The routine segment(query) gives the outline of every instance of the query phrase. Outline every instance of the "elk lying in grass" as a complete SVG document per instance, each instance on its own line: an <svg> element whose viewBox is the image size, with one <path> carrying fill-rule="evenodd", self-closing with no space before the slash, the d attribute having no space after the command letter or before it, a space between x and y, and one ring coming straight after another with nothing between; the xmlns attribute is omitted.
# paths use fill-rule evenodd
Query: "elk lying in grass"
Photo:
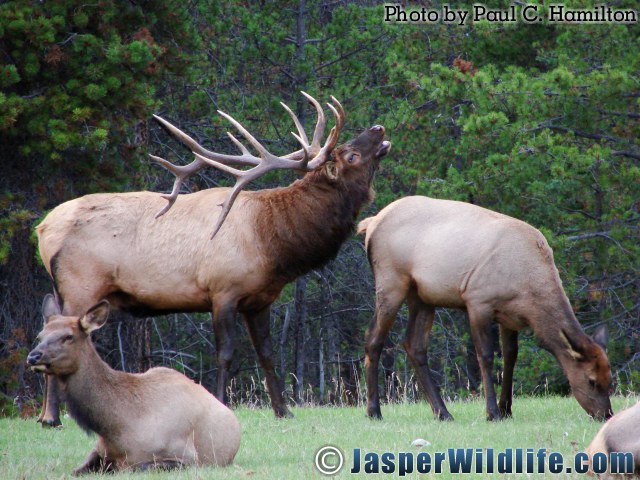
<svg viewBox="0 0 640 480"><path fill-rule="evenodd" d="M488 419L492 420L511 415L513 369L517 360L517 332L530 326L544 348L550 351L560 363L580 404L591 416L608 418L612 413L608 394L611 381L611 372L605 352L606 329L600 330L593 339L587 336L576 319L563 289L550 247L540 232L522 221L467 203L415 196L401 199L384 208L377 216L364 219L358 226L359 233L366 233L365 241L376 284L376 311L366 335L365 358L369 417L381 417L378 392L378 365L381 349L401 305L406 298L409 309L409 317L404 346L434 412L439 419L451 419L430 374L427 357L428 336L434 322L435 306L466 309L479 362L485 391ZM493 353L491 327L495 320L500 326L504 363L503 386L498 407L492 379Z"/></svg>
<svg viewBox="0 0 640 480"><path fill-rule="evenodd" d="M227 465L232 462L240 444L240 428L235 415L204 388L176 371L161 367L153 368L142 374L133 374L112 370L99 356L91 340L90 333L103 326L109 314L109 303L104 300L93 306L81 317L63 316L53 296L48 294L43 304L44 327L38 336L39 344L29 353L27 361L33 370L42 371L57 378L71 415L85 431L98 433L98 442L83 464L75 470L74 474L123 469L170 468L186 465Z"/></svg>
<svg viewBox="0 0 640 480"><path fill-rule="evenodd" d="M640 403L637 404L616 414L603 425L586 450L592 467L598 460L593 458L597 454L604 454L607 458L609 467L606 473L599 473L598 478L621 478L626 475L616 475L616 473L634 473L636 478L640 478ZM617 464L616 472L612 470L612 454L616 456ZM628 454L633 454L633 466L627 464Z"/></svg>
<svg viewBox="0 0 640 480"><path fill-rule="evenodd" d="M219 367L218 372L217 397L223 401L234 344L233 334L236 311L242 315L264 372L273 409L277 417L290 415L282 396L282 387L274 371L269 325L270 307L287 283L334 258L353 228L360 209L370 200L372 181L380 159L389 151L390 143L384 140L385 128L377 125L367 129L355 139L335 147L345 116L341 106L334 98L336 123L322 148L320 144L326 124L322 108L313 98L308 97L319 113L313 139L310 144L297 118L290 112L298 128L298 139L304 147L282 158L272 155L236 121L226 115L261 155L254 157L239 141L232 137L242 151L241 155L228 155L207 151L184 133L165 121L160 121L196 154L196 160L187 166L177 167L162 159L155 159L177 175L172 194L168 196L150 192L88 195L65 203L54 209L37 228L41 257L63 301L64 315L80 315L101 299L107 299L114 307L142 315L172 312L212 312ZM181 182L187 176L208 165L212 165L238 176L238 181L233 188L214 188L186 195L178 195ZM274 168L290 168L307 172L305 176L287 187L258 191L241 191L247 182ZM49 382L48 397L40 420L45 424L59 424L54 382ZM222 210L211 239L211 215L222 204ZM256 165L242 172L226 165Z"/></svg>

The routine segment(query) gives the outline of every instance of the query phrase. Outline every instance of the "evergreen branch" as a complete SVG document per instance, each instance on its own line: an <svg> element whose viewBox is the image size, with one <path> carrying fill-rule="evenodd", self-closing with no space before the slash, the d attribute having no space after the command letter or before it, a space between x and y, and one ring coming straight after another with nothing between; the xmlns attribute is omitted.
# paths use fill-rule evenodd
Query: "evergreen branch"
<svg viewBox="0 0 640 480"><path fill-rule="evenodd" d="M332 65L348 58L360 52L368 47L368 43L367 43L351 51L346 53L335 59L324 63L317 67L315 70L317 72L323 69ZM387 35L383 33L372 39L369 43L374 42Z"/></svg>
<svg viewBox="0 0 640 480"><path fill-rule="evenodd" d="M625 116L630 118L639 119L640 119L640 113L630 112L623 112L607 111L600 109L596 110L600 113L604 115L619 116Z"/></svg>
<svg viewBox="0 0 640 480"><path fill-rule="evenodd" d="M623 156L635 159L636 160L640 160L640 155L624 150L621 150L617 151L612 151L611 154L613 156Z"/></svg>

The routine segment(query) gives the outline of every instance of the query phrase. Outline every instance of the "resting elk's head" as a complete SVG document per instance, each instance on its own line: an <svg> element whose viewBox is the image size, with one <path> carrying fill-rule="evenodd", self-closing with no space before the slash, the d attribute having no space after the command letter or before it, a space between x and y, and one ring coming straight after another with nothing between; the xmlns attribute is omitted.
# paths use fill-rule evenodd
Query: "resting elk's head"
<svg viewBox="0 0 640 480"><path fill-rule="evenodd" d="M28 354L27 363L33 370L59 376L71 375L77 371L86 348L92 348L90 333L104 325L109 315L109 304L105 299L92 307L82 317L63 316L53 295L47 295L44 300L43 307L44 327L37 337L38 345Z"/></svg>

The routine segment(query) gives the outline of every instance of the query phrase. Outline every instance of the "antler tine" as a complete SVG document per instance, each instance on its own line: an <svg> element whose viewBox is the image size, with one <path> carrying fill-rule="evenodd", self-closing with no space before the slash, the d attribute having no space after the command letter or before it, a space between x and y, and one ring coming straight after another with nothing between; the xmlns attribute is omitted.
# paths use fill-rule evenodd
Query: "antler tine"
<svg viewBox="0 0 640 480"><path fill-rule="evenodd" d="M218 113L225 118L236 127L236 128L254 147L260 154L264 154L268 153L264 146L257 141L243 126L230 115L222 111L218 110ZM216 154L215 157L209 157L214 159L220 155Z"/></svg>
<svg viewBox="0 0 640 480"><path fill-rule="evenodd" d="M168 170L176 176L172 189L172 191L169 195L163 194L162 197L169 201L166 206L158 212L155 216L156 219L165 214L174 204L178 196L184 180L189 176L203 168L207 164L199 158L197 158L187 165L183 166L176 165L160 157L152 155L149 155L151 159Z"/></svg>
<svg viewBox="0 0 640 480"><path fill-rule="evenodd" d="M340 114L340 118L341 124L344 122L344 119L346 115L343 107L339 101L332 95L330 97L331 99L334 103Z"/></svg>
<svg viewBox="0 0 640 480"><path fill-rule="evenodd" d="M336 105L335 107L328 103L327 105L333 112L336 118L336 125L331 130L323 146L319 150L312 161L309 162L307 166L307 170L312 170L320 166L326 161L328 153L334 148L337 143L342 127L343 127L345 114L342 106L339 101L332 96L331 99Z"/></svg>
<svg viewBox="0 0 640 480"><path fill-rule="evenodd" d="M294 135L303 146L308 144L308 138L298 118L292 110L285 103L281 102L280 103L287 112L288 112L295 124L298 131L298 136Z"/></svg>
<svg viewBox="0 0 640 480"><path fill-rule="evenodd" d="M245 177L238 180L234 186L229 192L226 197L224 202L220 204L222 207L222 211L219 215L211 237L212 240L220 229L228 214L236 198L240 192L252 179Z"/></svg>
<svg viewBox="0 0 640 480"><path fill-rule="evenodd" d="M236 177L236 183L227 195L224 201L221 205L223 208L219 216L213 231L212 238L217 234L228 214L236 198L242 189L251 182L270 170L279 167L271 165L265 161L254 167L248 170L239 170L222 163L216 161L202 156L195 152L196 159L215 167Z"/></svg>
<svg viewBox="0 0 640 480"><path fill-rule="evenodd" d="M153 117L164 127L184 144L192 151L196 151L203 156L208 157L215 155L215 152L212 152L202 146L197 142L190 136L166 120L159 116L154 114Z"/></svg>
<svg viewBox="0 0 640 480"><path fill-rule="evenodd" d="M247 148L232 134L228 131L227 134L233 142L241 151L243 155L251 155Z"/></svg>
<svg viewBox="0 0 640 480"><path fill-rule="evenodd" d="M240 147L244 155L223 155L209 150L203 147L187 134L166 120L156 115L152 116L191 150L207 158L222 159L230 163L241 165L257 165L258 161L252 156L249 153L244 146ZM230 118L226 113L218 111L224 118ZM234 136L232 139L236 145L241 145ZM233 124L238 124L235 120L231 119Z"/></svg>
<svg viewBox="0 0 640 480"><path fill-rule="evenodd" d="M301 145L304 157L299 161L298 169L307 171L307 167L309 160L309 153L307 145L308 145L308 138L306 144L300 136L292 132L292 134L298 141Z"/></svg>
<svg viewBox="0 0 640 480"><path fill-rule="evenodd" d="M311 145L312 150L315 149L320 149L320 143L326 127L326 118L323 110L321 106L317 100L310 95L303 91L300 92L313 104L316 109L318 115L318 119L316 124Z"/></svg>

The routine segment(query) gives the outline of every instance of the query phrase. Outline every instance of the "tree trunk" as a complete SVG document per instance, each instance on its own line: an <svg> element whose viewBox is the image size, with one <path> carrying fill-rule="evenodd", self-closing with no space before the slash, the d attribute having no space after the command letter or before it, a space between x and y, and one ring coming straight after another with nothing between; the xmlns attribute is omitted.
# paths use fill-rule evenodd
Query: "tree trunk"
<svg viewBox="0 0 640 480"><path fill-rule="evenodd" d="M299 404L303 403L304 381L306 354L305 345L308 340L308 327L306 324L307 311L306 300L306 291L308 279L307 275L303 275L296 280L295 285L294 303L295 311L295 315L294 319L296 327L296 371L295 369L296 382L294 392L295 401Z"/></svg>

